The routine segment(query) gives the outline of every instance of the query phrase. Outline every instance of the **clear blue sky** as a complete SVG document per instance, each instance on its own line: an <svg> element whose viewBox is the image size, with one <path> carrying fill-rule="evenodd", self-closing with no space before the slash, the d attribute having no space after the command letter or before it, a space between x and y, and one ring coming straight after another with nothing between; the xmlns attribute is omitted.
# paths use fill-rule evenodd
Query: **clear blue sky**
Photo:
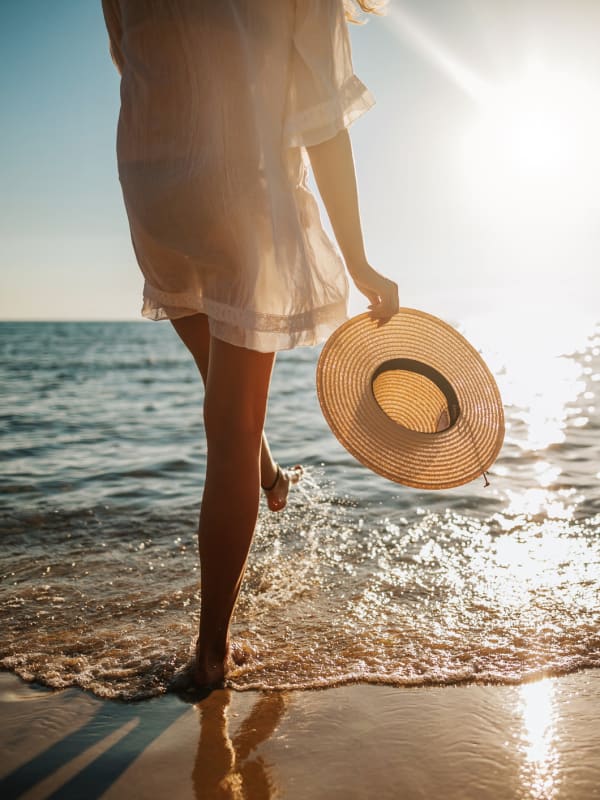
<svg viewBox="0 0 600 800"><path fill-rule="evenodd" d="M600 2L590 0L391 0L388 18L372 18L366 26L352 28L355 71L375 94L378 105L352 127L365 236L371 263L399 280L402 302L456 317L477 295L490 304L532 297L536 287L543 287L541 297L596 306L600 291L600 156ZM116 172L114 139L118 109L118 76L109 58L100 0L18 0L0 3L0 96L2 103L0 169L0 319L138 319L143 284L131 248Z"/></svg>

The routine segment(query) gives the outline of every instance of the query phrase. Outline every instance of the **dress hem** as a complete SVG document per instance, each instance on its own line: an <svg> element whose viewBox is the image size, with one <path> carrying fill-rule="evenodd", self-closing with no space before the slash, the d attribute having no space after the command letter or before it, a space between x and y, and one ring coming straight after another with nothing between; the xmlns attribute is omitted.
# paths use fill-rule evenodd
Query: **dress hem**
<svg viewBox="0 0 600 800"><path fill-rule="evenodd" d="M211 335L234 345L262 352L274 352L302 346L312 346L322 343L340 325L348 319L347 304L344 299L321 307L289 316L283 316L237 309L222 303L201 296L192 298L188 294L180 295L162 292L146 284L141 312L142 316L153 321L181 318L199 313L205 314L208 318Z"/></svg>

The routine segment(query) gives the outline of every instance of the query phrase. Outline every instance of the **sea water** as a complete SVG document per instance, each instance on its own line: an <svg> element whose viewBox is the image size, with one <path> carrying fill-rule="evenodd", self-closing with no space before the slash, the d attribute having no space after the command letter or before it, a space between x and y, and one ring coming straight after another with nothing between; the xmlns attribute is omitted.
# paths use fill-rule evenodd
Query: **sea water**
<svg viewBox="0 0 600 800"><path fill-rule="evenodd" d="M406 685L476 681L513 682L600 665L600 543L598 535L600 519L600 327L590 324L571 342L562 337L516 335L508 344L485 335L490 328L473 318L463 331L483 352L499 382L508 416L506 442L485 489L483 477L462 488L439 492L418 491L393 484L361 467L335 440L321 414L315 392L316 347L279 354L272 381L267 430L275 456L283 465L304 464L307 473L283 513L271 514L263 503L231 632L247 656L229 675L229 684L238 689L330 686L352 681ZM1 442L0 447L1 622L0 665L26 678L57 687L77 685L106 697L139 698L164 692L188 664L199 620L200 592L196 534L206 454L202 423L202 386L193 361L167 322L0 323Z"/></svg>

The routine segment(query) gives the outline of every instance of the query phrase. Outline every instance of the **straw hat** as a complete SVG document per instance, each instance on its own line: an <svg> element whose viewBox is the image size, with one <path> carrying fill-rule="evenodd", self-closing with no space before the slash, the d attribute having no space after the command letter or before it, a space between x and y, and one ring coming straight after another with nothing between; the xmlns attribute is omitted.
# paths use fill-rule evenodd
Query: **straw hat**
<svg viewBox="0 0 600 800"><path fill-rule="evenodd" d="M324 345L317 367L317 392L324 416L338 440L360 462L377 473L398 483L421 489L440 489L459 486L485 474L498 455L504 438L504 416L501 398L494 378L478 352L452 327L436 317L414 309L402 308L384 324L365 313L351 319L339 327Z"/></svg>

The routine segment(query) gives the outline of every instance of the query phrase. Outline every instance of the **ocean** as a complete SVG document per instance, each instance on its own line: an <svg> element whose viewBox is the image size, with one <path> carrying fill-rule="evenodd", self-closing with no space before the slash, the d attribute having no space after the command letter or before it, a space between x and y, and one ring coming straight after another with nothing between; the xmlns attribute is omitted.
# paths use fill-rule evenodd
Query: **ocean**
<svg viewBox="0 0 600 800"><path fill-rule="evenodd" d="M600 326L586 322L562 337L551 324L545 329L521 327L512 319L510 335L497 336L498 323L473 316L461 321L461 330L482 353L496 375L506 405L506 443L488 478L451 491L423 492L393 484L361 467L336 441L322 417L314 389L318 348L301 348L277 356L266 427L275 457L284 465L303 463L307 473L282 514L269 513L264 501L231 631L248 655L230 674L228 684L235 689L317 688L357 681L393 685L452 684L469 681L511 683L600 665L600 402ZM191 358L168 323L130 322L0 322L0 533L2 546L0 597L0 667L51 687L79 686L105 698L138 699L166 692L189 662L199 618L199 572L196 531L205 462L201 382Z"/></svg>

